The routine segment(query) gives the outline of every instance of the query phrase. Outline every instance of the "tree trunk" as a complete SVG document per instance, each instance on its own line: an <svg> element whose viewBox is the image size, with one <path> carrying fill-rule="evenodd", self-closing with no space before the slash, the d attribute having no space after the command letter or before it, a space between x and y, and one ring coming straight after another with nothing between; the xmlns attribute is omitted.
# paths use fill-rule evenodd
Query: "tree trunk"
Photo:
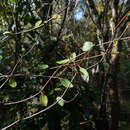
<svg viewBox="0 0 130 130"><path fill-rule="evenodd" d="M111 68L110 75L111 75L109 87L110 87L109 90L110 99L111 111L111 118L112 122L111 125L111 129L109 130L118 130L119 115L120 113L120 106L118 92L117 76L118 71L119 57L117 54L115 57L112 57L111 62Z"/></svg>
<svg viewBox="0 0 130 130"><path fill-rule="evenodd" d="M118 90L117 77L119 65L119 55L112 54L111 56L110 63L110 73L109 88L110 103L111 109L111 122L112 120L110 130L118 130L119 115L120 113L120 105L119 101ZM116 34L114 28L115 28L115 24L117 16L117 12L119 1L120 0L111 0L111 2L112 16L110 24L112 32L112 39L113 41L116 37ZM112 51L113 52L118 52L119 48L119 43L116 45L115 46L113 42Z"/></svg>

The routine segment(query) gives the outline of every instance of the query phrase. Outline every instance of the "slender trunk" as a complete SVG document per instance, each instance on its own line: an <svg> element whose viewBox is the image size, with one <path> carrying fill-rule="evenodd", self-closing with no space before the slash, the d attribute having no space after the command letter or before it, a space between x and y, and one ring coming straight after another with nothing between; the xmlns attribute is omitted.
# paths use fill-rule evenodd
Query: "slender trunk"
<svg viewBox="0 0 130 130"><path fill-rule="evenodd" d="M119 98L118 91L117 78L118 68L119 60L119 56L115 56L115 57L116 58L112 57L111 62L111 71L110 73L111 75L109 87L110 87L109 92L110 97L111 111L111 120L112 118L111 129L109 130L118 130L118 126L120 111L120 107Z"/></svg>
<svg viewBox="0 0 130 130"><path fill-rule="evenodd" d="M110 130L118 130L119 115L120 113L120 105L119 101L118 90L117 77L119 65L119 55L113 55L112 53L110 61L110 73L109 88L110 103L111 109L111 122L112 120ZM115 36L116 38L116 35L114 31L116 18L117 16L117 10L119 1L117 0L112 0L111 3L112 14L112 18L110 23L112 32L112 40L114 40ZM112 50L113 52L117 52L119 49L119 42L117 45L113 45Z"/></svg>

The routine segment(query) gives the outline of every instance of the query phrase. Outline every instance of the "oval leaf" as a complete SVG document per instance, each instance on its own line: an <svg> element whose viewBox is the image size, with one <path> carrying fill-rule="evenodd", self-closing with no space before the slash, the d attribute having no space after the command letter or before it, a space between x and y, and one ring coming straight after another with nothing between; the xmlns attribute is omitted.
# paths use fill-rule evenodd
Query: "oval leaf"
<svg viewBox="0 0 130 130"><path fill-rule="evenodd" d="M45 64L39 64L38 66L40 70L44 70L48 68L49 66Z"/></svg>
<svg viewBox="0 0 130 130"><path fill-rule="evenodd" d="M53 90L57 91L61 91L63 89L59 88L56 88Z"/></svg>
<svg viewBox="0 0 130 130"><path fill-rule="evenodd" d="M50 90L52 91L49 91L49 95L53 95L54 94L54 90Z"/></svg>
<svg viewBox="0 0 130 130"><path fill-rule="evenodd" d="M42 93L40 97L40 100L44 107L45 106L46 107L48 103L48 100L47 96Z"/></svg>
<svg viewBox="0 0 130 130"><path fill-rule="evenodd" d="M62 79L64 78L60 79L61 84L65 87L68 88L66 87L73 88L73 84L67 79Z"/></svg>
<svg viewBox="0 0 130 130"><path fill-rule="evenodd" d="M89 74L85 68L80 67L80 71L82 75L83 74L85 81L86 79L88 83L89 79Z"/></svg>
<svg viewBox="0 0 130 130"><path fill-rule="evenodd" d="M0 62L3 58L2 55L0 55Z"/></svg>
<svg viewBox="0 0 130 130"><path fill-rule="evenodd" d="M116 47L118 43L118 41L119 40L115 39L113 41L113 46Z"/></svg>
<svg viewBox="0 0 130 130"><path fill-rule="evenodd" d="M64 106L64 99L61 97L57 97L56 100L57 100L59 105L62 106Z"/></svg>
<svg viewBox="0 0 130 130"><path fill-rule="evenodd" d="M73 36L72 32L71 34L68 34L63 36L63 40L67 39Z"/></svg>
<svg viewBox="0 0 130 130"><path fill-rule="evenodd" d="M60 21L61 17L61 16L56 14L56 15L53 16L53 21L54 23L58 22L59 19Z"/></svg>
<svg viewBox="0 0 130 130"><path fill-rule="evenodd" d="M55 62L58 64L64 64L70 61L68 60L70 59L67 59L59 61Z"/></svg>
<svg viewBox="0 0 130 130"><path fill-rule="evenodd" d="M71 54L70 59L73 63L76 59L76 53L75 52Z"/></svg>
<svg viewBox="0 0 130 130"><path fill-rule="evenodd" d="M51 40L56 41L57 39L58 38L54 36L50 36Z"/></svg>
<svg viewBox="0 0 130 130"><path fill-rule="evenodd" d="M13 88L15 88L17 86L17 82L14 80L9 80L9 85Z"/></svg>
<svg viewBox="0 0 130 130"><path fill-rule="evenodd" d="M28 69L29 68L23 67L23 72L27 72L25 73L29 72Z"/></svg>
<svg viewBox="0 0 130 130"><path fill-rule="evenodd" d="M112 54L116 54L114 55L121 53L118 51L114 52L113 50L111 53Z"/></svg>
<svg viewBox="0 0 130 130"><path fill-rule="evenodd" d="M94 46L92 42L86 41L88 42L85 42L82 48L83 51L88 51Z"/></svg>
<svg viewBox="0 0 130 130"><path fill-rule="evenodd" d="M42 22L42 20L40 20L35 23L35 27L39 27L39 26Z"/></svg>
<svg viewBox="0 0 130 130"><path fill-rule="evenodd" d="M7 31L3 33L4 35L11 34L11 32Z"/></svg>

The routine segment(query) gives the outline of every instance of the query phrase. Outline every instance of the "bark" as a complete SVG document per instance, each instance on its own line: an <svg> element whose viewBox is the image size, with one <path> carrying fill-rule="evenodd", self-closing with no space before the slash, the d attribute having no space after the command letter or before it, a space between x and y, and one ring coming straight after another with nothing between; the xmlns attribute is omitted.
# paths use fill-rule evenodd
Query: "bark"
<svg viewBox="0 0 130 130"><path fill-rule="evenodd" d="M111 125L110 130L118 130L119 115L120 113L120 106L119 99L118 90L117 77L119 65L119 55L113 55L112 53L110 61L110 73L109 88L110 103L111 109L111 121L112 121ZM115 26L116 19L117 15L117 12L119 0L111 0L111 6L112 14L112 18L110 24L112 32L112 39L113 41L115 37L116 39L116 35L117 35L114 30ZM117 52L119 49L119 42L117 45L112 47L112 51L115 52Z"/></svg>
<svg viewBox="0 0 130 130"><path fill-rule="evenodd" d="M115 57L112 57L111 62L111 69L110 76L111 74L110 83L109 88L110 86L109 93L110 97L111 111L111 118L112 122L111 125L111 129L109 130L118 130L118 125L120 112L120 108L119 97L118 92L117 77L118 70L119 60L119 56L116 55Z"/></svg>

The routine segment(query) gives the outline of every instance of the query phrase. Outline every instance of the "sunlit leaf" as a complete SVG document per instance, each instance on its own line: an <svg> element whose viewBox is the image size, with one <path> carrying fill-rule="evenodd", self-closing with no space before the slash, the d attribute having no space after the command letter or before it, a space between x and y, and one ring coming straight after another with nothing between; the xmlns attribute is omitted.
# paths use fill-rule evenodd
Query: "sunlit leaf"
<svg viewBox="0 0 130 130"><path fill-rule="evenodd" d="M20 118L20 113L18 111L16 114L18 121Z"/></svg>
<svg viewBox="0 0 130 130"><path fill-rule="evenodd" d="M106 62L103 63L104 69L107 73L109 71L109 67L110 67L108 63Z"/></svg>
<svg viewBox="0 0 130 130"><path fill-rule="evenodd" d="M17 86L17 82L14 80L9 80L9 85L13 88L15 88Z"/></svg>
<svg viewBox="0 0 130 130"><path fill-rule="evenodd" d="M56 91L60 91L62 89L60 88L55 88L54 90Z"/></svg>
<svg viewBox="0 0 130 130"><path fill-rule="evenodd" d="M92 42L88 41L86 42L85 42L82 48L83 51L88 51L94 46Z"/></svg>
<svg viewBox="0 0 130 130"><path fill-rule="evenodd" d="M11 32L7 31L3 33L4 35L11 34Z"/></svg>
<svg viewBox="0 0 130 130"><path fill-rule="evenodd" d="M49 66L45 64L39 64L38 66L40 70L44 70L48 68Z"/></svg>
<svg viewBox="0 0 130 130"><path fill-rule="evenodd" d="M115 39L114 41L113 39L113 46L116 47L118 43L119 42Z"/></svg>
<svg viewBox="0 0 130 130"><path fill-rule="evenodd" d="M75 52L71 54L70 59L70 60L74 62L76 58L76 53Z"/></svg>
<svg viewBox="0 0 130 130"><path fill-rule="evenodd" d="M64 106L64 99L61 97L57 97L56 100L57 100L59 105L62 106Z"/></svg>
<svg viewBox="0 0 130 130"><path fill-rule="evenodd" d="M44 24L48 23L47 19L45 22L44 20Z"/></svg>
<svg viewBox="0 0 130 130"><path fill-rule="evenodd" d="M57 14L53 16L53 20L54 22L58 22L59 19L61 19L61 16Z"/></svg>
<svg viewBox="0 0 130 130"><path fill-rule="evenodd" d="M72 32L71 34L65 35L63 36L63 40L67 39L73 36Z"/></svg>
<svg viewBox="0 0 130 130"><path fill-rule="evenodd" d="M80 71L83 76L85 80L87 80L88 83L89 79L89 74L85 68L80 67Z"/></svg>
<svg viewBox="0 0 130 130"><path fill-rule="evenodd" d="M40 97L40 100L44 107L45 106L46 107L48 103L48 100L47 96L42 93Z"/></svg>
<svg viewBox="0 0 130 130"><path fill-rule="evenodd" d="M73 84L67 79L61 78L60 80L61 84L65 87L73 88Z"/></svg>
<svg viewBox="0 0 130 130"><path fill-rule="evenodd" d="M42 20L40 20L35 23L35 27L39 27L42 22Z"/></svg>
<svg viewBox="0 0 130 130"><path fill-rule="evenodd" d="M58 38L54 36L50 36L51 40L56 41L57 39Z"/></svg>
<svg viewBox="0 0 130 130"><path fill-rule="evenodd" d="M15 0L10 0L10 2L15 2Z"/></svg>
<svg viewBox="0 0 130 130"><path fill-rule="evenodd" d="M2 55L0 55L0 62L3 58Z"/></svg>
<svg viewBox="0 0 130 130"><path fill-rule="evenodd" d="M25 48L23 47L21 48L22 52L25 52Z"/></svg>
<svg viewBox="0 0 130 130"><path fill-rule="evenodd" d="M9 98L7 95L4 99L4 102L8 102Z"/></svg>
<svg viewBox="0 0 130 130"><path fill-rule="evenodd" d="M117 51L115 51L117 52L113 51L112 50L111 54L116 54L114 55L121 53Z"/></svg>
<svg viewBox="0 0 130 130"><path fill-rule="evenodd" d="M64 64L70 61L68 60L70 59L67 59L59 61L55 62L58 64Z"/></svg>
<svg viewBox="0 0 130 130"><path fill-rule="evenodd" d="M23 72L27 72L26 73L28 72L28 68L24 67L23 68Z"/></svg>

